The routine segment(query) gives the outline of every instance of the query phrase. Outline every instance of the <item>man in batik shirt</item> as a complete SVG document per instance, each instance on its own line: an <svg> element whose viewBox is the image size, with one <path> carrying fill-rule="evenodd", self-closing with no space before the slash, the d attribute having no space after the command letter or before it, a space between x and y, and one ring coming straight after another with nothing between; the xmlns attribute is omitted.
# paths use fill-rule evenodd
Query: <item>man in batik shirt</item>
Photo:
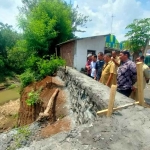
<svg viewBox="0 0 150 150"><path fill-rule="evenodd" d="M129 59L130 55L131 54L127 51L121 51L120 53L120 57L121 63L118 69L117 82L117 91L126 96L129 97L134 87L133 86L136 81L137 74L136 67L135 63L133 62Z"/></svg>

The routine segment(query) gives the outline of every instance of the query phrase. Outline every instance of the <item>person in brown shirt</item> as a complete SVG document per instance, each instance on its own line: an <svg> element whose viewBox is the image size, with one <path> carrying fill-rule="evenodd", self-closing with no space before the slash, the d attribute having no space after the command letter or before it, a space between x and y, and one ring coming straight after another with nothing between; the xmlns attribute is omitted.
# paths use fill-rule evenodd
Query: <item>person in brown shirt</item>
<svg viewBox="0 0 150 150"><path fill-rule="evenodd" d="M102 82L103 84L109 86L110 88L113 83L115 86L116 82L116 79L114 78L115 70L115 65L111 60L111 55L112 54L108 53L104 55L104 59L105 63L102 70L102 74L100 80L101 84Z"/></svg>

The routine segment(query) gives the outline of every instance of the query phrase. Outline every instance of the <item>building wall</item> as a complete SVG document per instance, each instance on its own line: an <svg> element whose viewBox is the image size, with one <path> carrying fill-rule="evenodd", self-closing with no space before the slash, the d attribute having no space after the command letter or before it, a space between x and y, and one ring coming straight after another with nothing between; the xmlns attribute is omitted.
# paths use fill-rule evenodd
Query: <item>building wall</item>
<svg viewBox="0 0 150 150"><path fill-rule="evenodd" d="M85 68L85 66L87 59L87 50L95 50L97 55L99 51L100 52L104 52L105 42L105 36L102 36L98 37L94 37L88 38L77 40L77 42L74 53L75 54L74 57L74 67L79 71L82 69L80 68Z"/></svg>
<svg viewBox="0 0 150 150"><path fill-rule="evenodd" d="M75 45L75 41L71 41L73 42L69 42L64 44L60 46L60 56L64 59L66 60L66 65L72 67L73 67L74 57L74 51Z"/></svg>

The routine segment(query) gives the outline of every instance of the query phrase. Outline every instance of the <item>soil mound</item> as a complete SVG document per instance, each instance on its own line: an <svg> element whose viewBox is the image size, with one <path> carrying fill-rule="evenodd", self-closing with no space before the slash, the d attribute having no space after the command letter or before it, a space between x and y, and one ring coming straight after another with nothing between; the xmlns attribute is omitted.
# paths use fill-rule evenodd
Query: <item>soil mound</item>
<svg viewBox="0 0 150 150"><path fill-rule="evenodd" d="M6 130L10 129L16 126L18 114L19 106L19 99L15 100L13 100L12 102L12 100L7 103L3 104L5 105L0 106L0 133L5 131Z"/></svg>
<svg viewBox="0 0 150 150"><path fill-rule="evenodd" d="M63 83L58 80L57 77L53 77L47 76L46 78L41 81L34 83L26 87L23 91L21 95L20 101L20 105L18 121L18 125L21 126L29 124L33 122L39 117L39 113L44 111L45 110L49 100L56 89L59 88L59 92L57 96L55 98L54 103L52 108L49 112L49 116L48 119L49 123L53 123L59 118L61 118L67 115L66 108L64 107L65 101L66 98L63 90L62 90L64 87ZM32 90L36 91L40 89L42 89L40 93L40 103L37 103L31 106L28 106L26 102L26 101L28 98L28 92L29 94Z"/></svg>

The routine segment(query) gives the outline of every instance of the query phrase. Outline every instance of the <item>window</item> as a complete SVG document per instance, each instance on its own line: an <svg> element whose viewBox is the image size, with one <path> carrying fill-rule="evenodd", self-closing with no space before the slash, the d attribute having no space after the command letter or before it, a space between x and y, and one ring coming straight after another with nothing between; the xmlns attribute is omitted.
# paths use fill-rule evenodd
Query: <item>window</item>
<svg viewBox="0 0 150 150"><path fill-rule="evenodd" d="M95 53L96 55L96 50L87 50L87 55L90 54L94 55Z"/></svg>

